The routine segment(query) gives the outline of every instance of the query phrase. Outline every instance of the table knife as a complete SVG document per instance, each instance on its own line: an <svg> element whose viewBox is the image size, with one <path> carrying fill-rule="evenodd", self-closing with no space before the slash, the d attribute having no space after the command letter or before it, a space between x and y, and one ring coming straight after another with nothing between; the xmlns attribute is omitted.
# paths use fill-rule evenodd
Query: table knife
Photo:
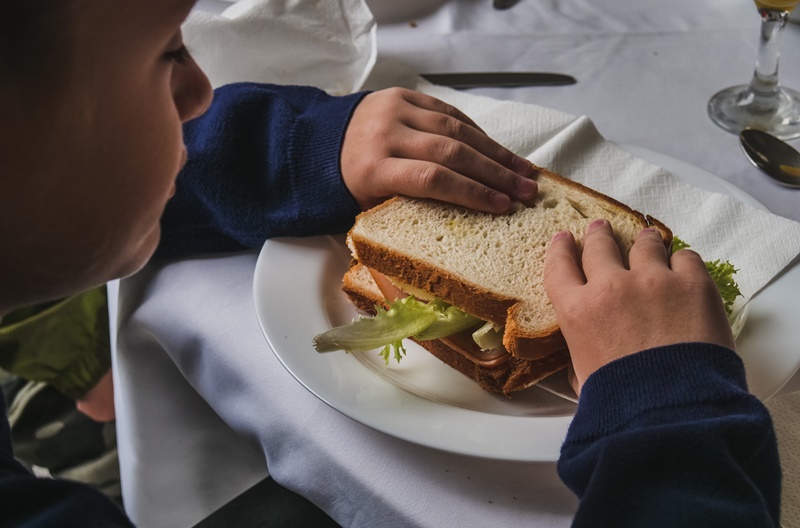
<svg viewBox="0 0 800 528"><path fill-rule="evenodd" d="M457 73L425 73L420 76L435 84L449 86L455 88L494 87L511 87L561 85L576 84L576 79L568 75L556 73L528 72L461 72Z"/></svg>

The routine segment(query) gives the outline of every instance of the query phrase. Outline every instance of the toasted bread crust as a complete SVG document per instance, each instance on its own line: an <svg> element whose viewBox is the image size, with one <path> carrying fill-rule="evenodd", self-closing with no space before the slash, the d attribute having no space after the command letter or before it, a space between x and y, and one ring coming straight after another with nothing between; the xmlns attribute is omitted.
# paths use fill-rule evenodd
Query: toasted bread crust
<svg viewBox="0 0 800 528"><path fill-rule="evenodd" d="M544 378L568 366L569 362L568 351L564 348L537 360L525 360L508 355L508 360L491 367L480 365L461 354L442 341L435 339L434 340L414 341L443 362L470 378L487 391L508 396L510 393L528 388ZM360 310L374 314L376 305L387 305L369 276L357 265L353 265L343 277L343 290Z"/></svg>
<svg viewBox="0 0 800 528"><path fill-rule="evenodd" d="M506 395L512 392L524 389L530 387L545 378L569 366L570 364L570 357L567 349L565 348L535 360L528 360L511 356L509 362L511 372L508 379L505 383L503 390Z"/></svg>
<svg viewBox="0 0 800 528"><path fill-rule="evenodd" d="M598 199L612 205L618 209L639 218L643 224L643 228L648 227L652 227L658 230L662 234L662 238L667 249L671 250L673 234L670 228L657 219L649 215L645 215L637 211L609 196L601 193L589 187L544 168L532 164L537 173L534 179L538 180L543 177L548 178Z"/></svg>
<svg viewBox="0 0 800 528"><path fill-rule="evenodd" d="M356 235L350 239L358 257L358 262L383 274L392 279L429 293L451 304L472 315L499 325L505 325L509 310L517 301L513 298L502 296L473 284L468 283L421 260L410 258L384 246L377 245Z"/></svg>
<svg viewBox="0 0 800 528"><path fill-rule="evenodd" d="M538 181L549 179L587 195L599 201L605 202L613 207L638 218L644 226L648 225L645 215L610 197L580 183L560 175L545 168L539 167L534 165L536 172L534 179Z"/></svg>

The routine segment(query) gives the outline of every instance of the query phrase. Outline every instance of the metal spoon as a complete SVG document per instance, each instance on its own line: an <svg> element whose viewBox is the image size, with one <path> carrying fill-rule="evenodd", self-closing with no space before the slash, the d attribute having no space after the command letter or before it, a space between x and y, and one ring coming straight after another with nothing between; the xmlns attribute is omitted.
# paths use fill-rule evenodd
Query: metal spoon
<svg viewBox="0 0 800 528"><path fill-rule="evenodd" d="M742 148L746 156L752 163L766 174L782 185L794 188L800 188L800 153L787 143L765 132L754 129L745 129L740 134L740 140Z"/></svg>

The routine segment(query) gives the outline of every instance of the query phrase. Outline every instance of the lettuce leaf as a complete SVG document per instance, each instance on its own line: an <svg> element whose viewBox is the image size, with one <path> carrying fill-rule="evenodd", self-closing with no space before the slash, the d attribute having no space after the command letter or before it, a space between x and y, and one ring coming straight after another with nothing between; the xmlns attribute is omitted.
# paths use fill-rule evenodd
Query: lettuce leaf
<svg viewBox="0 0 800 528"><path fill-rule="evenodd" d="M362 352L381 347L380 354L387 364L392 356L398 363L406 353L402 340L411 336L423 340L444 337L482 323L481 320L439 300L428 303L421 302L411 296L388 303L388 310L376 305L376 315L371 318L362 318L349 324L333 328L316 336L314 340L315 349L319 352L342 350L349 352Z"/></svg>
<svg viewBox="0 0 800 528"><path fill-rule="evenodd" d="M708 271L712 278L716 283L720 293L727 316L732 316L732 307L736 298L743 295L742 294L733 276L737 271L729 261L721 262L719 259L714 261L706 261L705 264Z"/></svg>
<svg viewBox="0 0 800 528"><path fill-rule="evenodd" d="M736 298L743 295L742 294L733 276L738 270L728 261L723 262L719 259L714 261L705 261L705 266L718 288L727 315L730 317L732 313L732 307ZM690 248L691 246L677 237L673 236L672 247L673 253L681 249Z"/></svg>
<svg viewBox="0 0 800 528"><path fill-rule="evenodd" d="M487 321L485 324L473 332L472 338L482 351L490 350L502 346L502 342L504 335L504 328Z"/></svg>

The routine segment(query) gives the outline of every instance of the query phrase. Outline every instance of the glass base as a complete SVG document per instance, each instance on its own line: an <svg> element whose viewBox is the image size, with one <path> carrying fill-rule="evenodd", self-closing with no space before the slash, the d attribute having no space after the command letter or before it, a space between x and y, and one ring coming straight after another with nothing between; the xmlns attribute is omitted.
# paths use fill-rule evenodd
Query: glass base
<svg viewBox="0 0 800 528"><path fill-rule="evenodd" d="M781 87L778 93L769 96L757 95L748 84L728 88L719 92L712 97L708 104L708 113L711 119L722 128L736 135L746 128L753 128L762 130L784 140L800 137L800 93L789 88Z"/></svg>

